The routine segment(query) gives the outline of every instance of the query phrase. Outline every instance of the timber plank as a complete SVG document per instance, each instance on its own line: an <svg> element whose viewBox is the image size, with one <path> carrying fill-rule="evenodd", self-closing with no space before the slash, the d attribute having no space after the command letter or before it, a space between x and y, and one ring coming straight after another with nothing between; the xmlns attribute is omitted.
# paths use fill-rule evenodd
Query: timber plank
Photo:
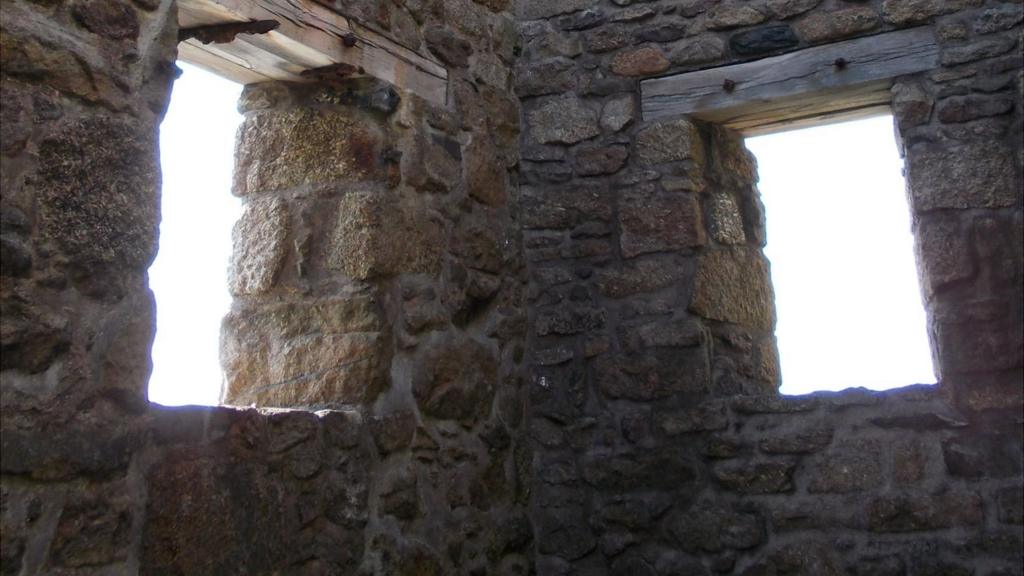
<svg viewBox="0 0 1024 576"><path fill-rule="evenodd" d="M233 80L244 83L273 79L295 81L309 81L298 75L304 70L340 63L348 64L365 74L379 78L418 95L436 104L445 104L447 96L447 70L438 62L398 44L384 36L347 19L342 15L309 0L179 0L179 26L188 27L254 20L275 20L281 23L276 30L260 35L239 35L232 43L208 46L193 41L181 52L181 58ZM344 46L342 38L349 35L356 36L356 46ZM198 53L207 51L212 57Z"/></svg>
<svg viewBox="0 0 1024 576"><path fill-rule="evenodd" d="M727 126L749 135L758 135L778 131L882 114L888 112L891 99L890 82L883 80L824 93L799 94L785 99L766 102L757 107L740 109L728 109L709 111L702 119Z"/></svg>
<svg viewBox="0 0 1024 576"><path fill-rule="evenodd" d="M244 60L233 55L219 51L209 46L204 46L192 39L178 44L178 58L220 76L245 84L264 82L275 79L255 70Z"/></svg>
<svg viewBox="0 0 1024 576"><path fill-rule="evenodd" d="M783 127L814 123L814 119L832 117L845 111L870 110L876 111L890 102L889 90L895 77L935 68L938 64L938 48L931 27L919 27L809 48L756 61L641 81L643 117L650 119L686 114L702 119L723 124L748 133L762 133ZM728 80L734 83L731 92L725 89ZM844 63L841 67L835 64L840 58Z"/></svg>

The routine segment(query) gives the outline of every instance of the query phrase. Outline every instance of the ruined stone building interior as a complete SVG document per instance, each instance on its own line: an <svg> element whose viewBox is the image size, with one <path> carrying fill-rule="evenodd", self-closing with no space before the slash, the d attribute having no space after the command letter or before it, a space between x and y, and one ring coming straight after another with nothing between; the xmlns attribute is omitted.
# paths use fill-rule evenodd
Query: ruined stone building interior
<svg viewBox="0 0 1024 576"><path fill-rule="evenodd" d="M0 575L241 575L1008 576L1024 574L1022 436L1024 393L1024 198L1022 2L1003 0L1 0L0 25ZM781 395L775 307L757 162L745 142L758 134L891 113L906 181L918 278L936 384ZM180 60L244 85L230 192L241 201L227 283L232 303L221 324L219 355L225 378L218 406L166 406L148 401L156 307L147 275L158 249L162 176L157 143ZM856 229L871 236L876 223L868 218Z"/></svg>

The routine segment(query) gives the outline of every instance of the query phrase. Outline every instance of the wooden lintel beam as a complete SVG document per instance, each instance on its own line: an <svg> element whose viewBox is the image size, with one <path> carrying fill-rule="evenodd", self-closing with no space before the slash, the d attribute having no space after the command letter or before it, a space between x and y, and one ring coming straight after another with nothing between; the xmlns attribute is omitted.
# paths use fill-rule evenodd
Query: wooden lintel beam
<svg viewBox="0 0 1024 576"><path fill-rule="evenodd" d="M277 20L256 20L245 22L232 22L183 28L179 28L178 36L179 42L194 38L203 44L220 43L228 43L234 40L238 34L264 34L278 28L280 24Z"/></svg>
<svg viewBox="0 0 1024 576"><path fill-rule="evenodd" d="M280 22L279 27L265 34L240 36L229 43L208 47L191 38L180 45L179 58L241 83L270 80L309 81L316 78L303 71L338 65L345 65L409 91L435 104L444 105L447 99L447 69L433 58L409 49L382 35L366 28L311 0L179 0L179 26L190 28L270 20Z"/></svg>
<svg viewBox="0 0 1024 576"><path fill-rule="evenodd" d="M814 122L816 118L875 113L890 102L889 89L894 78L935 68L938 64L938 47L931 27L919 27L809 48L760 60L641 81L642 109L645 120L686 114L753 134Z"/></svg>
<svg viewBox="0 0 1024 576"><path fill-rule="evenodd" d="M306 70L299 74L303 77L324 80L334 80L347 77L359 73L360 70L351 65L343 63L339 63L323 67Z"/></svg>

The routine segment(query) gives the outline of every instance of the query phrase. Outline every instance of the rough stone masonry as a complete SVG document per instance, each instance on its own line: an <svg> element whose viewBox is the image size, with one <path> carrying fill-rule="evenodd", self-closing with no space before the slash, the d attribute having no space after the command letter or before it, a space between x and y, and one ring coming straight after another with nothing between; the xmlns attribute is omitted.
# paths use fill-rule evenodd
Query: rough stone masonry
<svg viewBox="0 0 1024 576"><path fill-rule="evenodd" d="M414 51L434 56L449 69L448 105L439 107L371 77L312 84L253 83L243 93L233 190L244 202L228 282L235 301L223 325L221 354L227 377L223 407L162 407L146 401L155 307L145 274L157 248L160 179L156 136L175 75L177 20L174 0L4 0L0 22L0 416L0 574L708 575L1021 576L1024 286L1021 3L1014 0L409 0L321 2ZM780 397L773 305L755 163L738 133L687 117L645 122L639 111L639 79L741 62L913 26L930 26L942 48L938 68L895 81L891 103L905 164L922 287L939 384L878 393L861 390Z"/></svg>

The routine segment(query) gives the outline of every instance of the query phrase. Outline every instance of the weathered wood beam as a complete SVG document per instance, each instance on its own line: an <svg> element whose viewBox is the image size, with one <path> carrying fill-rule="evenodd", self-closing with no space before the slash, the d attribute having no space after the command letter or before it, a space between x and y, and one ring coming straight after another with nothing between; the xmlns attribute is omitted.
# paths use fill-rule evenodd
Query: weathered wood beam
<svg viewBox="0 0 1024 576"><path fill-rule="evenodd" d="M351 65L343 63L339 63L323 67L306 70L300 74L304 77L329 81L348 77L359 73L359 70Z"/></svg>
<svg viewBox="0 0 1024 576"><path fill-rule="evenodd" d="M185 28L269 20L280 21L280 27L265 34L240 36L228 44L204 45L191 38L179 45L179 58L241 83L249 83L269 80L310 81L312 77L303 75L303 71L344 64L418 95L435 104L445 104L447 96L447 70L436 60L407 48L311 0L179 0L179 26Z"/></svg>
<svg viewBox="0 0 1024 576"><path fill-rule="evenodd" d="M891 99L889 90L895 77L935 68L938 64L938 48L931 27L919 27L820 46L750 62L641 81L642 109L645 120L685 114L728 126L750 134L763 133L845 117L874 114L885 110Z"/></svg>
<svg viewBox="0 0 1024 576"><path fill-rule="evenodd" d="M179 42L194 38L203 44L220 43L228 43L234 40L238 34L264 34L279 27L280 23L275 20L260 20L245 22L232 22L183 28L179 28L178 36Z"/></svg>
<svg viewBox="0 0 1024 576"><path fill-rule="evenodd" d="M194 40L188 40L179 44L178 49L178 59L190 63L220 76L242 84L248 84L271 81L279 78L272 77L257 71L244 59L219 49L224 46L205 46Z"/></svg>

